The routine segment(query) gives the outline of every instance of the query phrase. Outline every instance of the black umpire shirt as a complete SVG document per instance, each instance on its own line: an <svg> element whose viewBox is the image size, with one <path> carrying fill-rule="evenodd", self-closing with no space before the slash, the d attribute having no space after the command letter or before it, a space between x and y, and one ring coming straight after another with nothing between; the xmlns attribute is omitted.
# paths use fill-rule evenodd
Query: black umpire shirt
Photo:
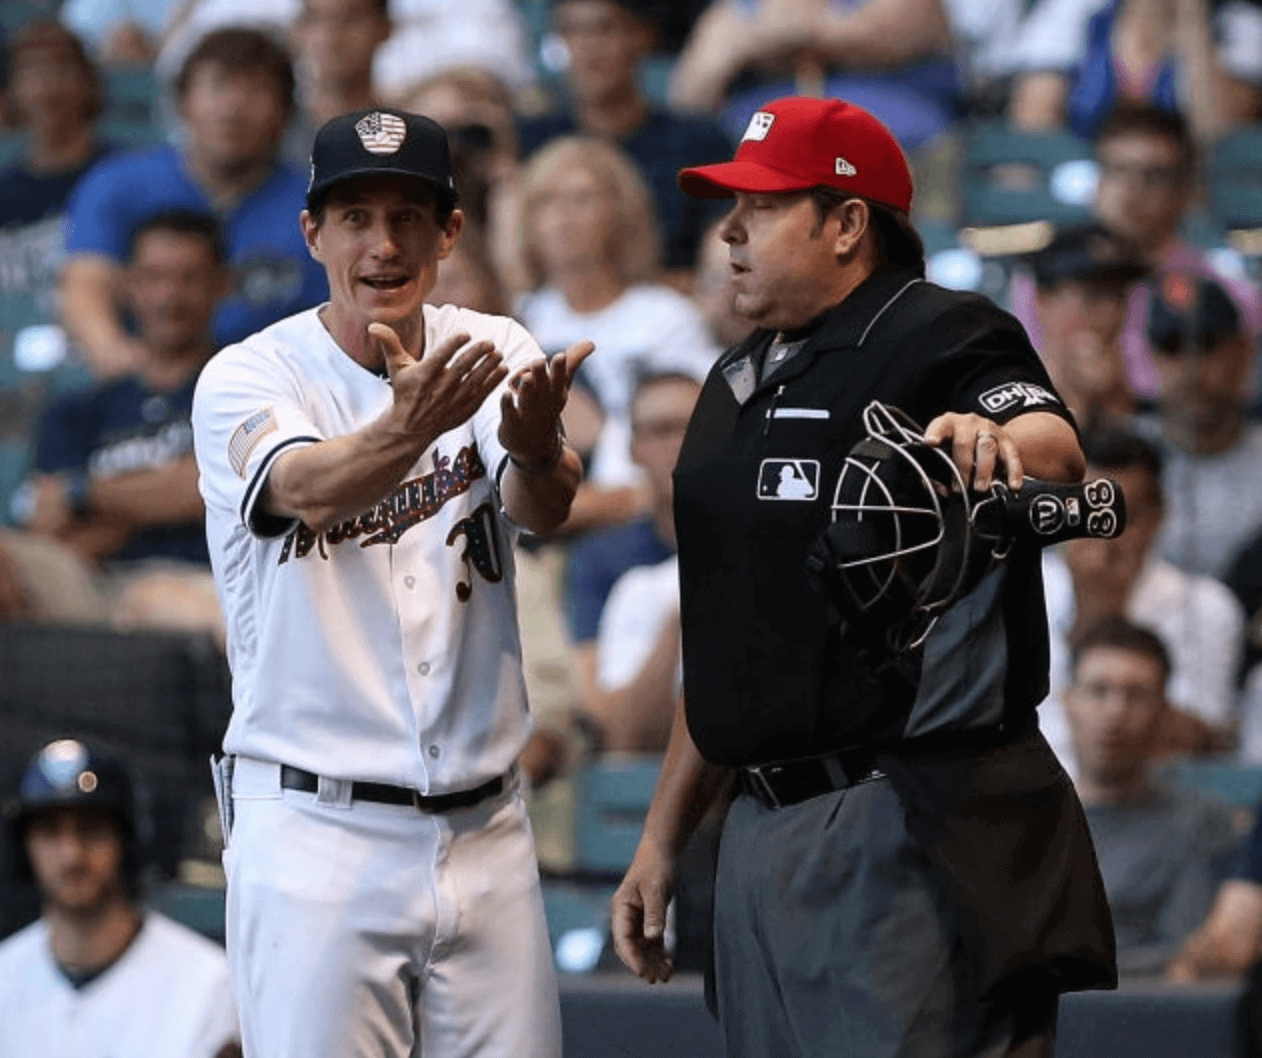
<svg viewBox="0 0 1262 1058"><path fill-rule="evenodd" d="M708 376L674 471L686 704L690 732L703 757L725 765L764 764L853 747L869 748L898 790L912 835L926 848L949 914L962 934L966 976L981 995L1018 970L1044 969L1062 989L1109 986L1115 979L1111 923L1082 812L1071 785L1036 729L1036 707L1047 692L1047 630L1038 552L1019 549L941 619L920 651L893 660L874 645L878 638L846 630L806 579L807 550L831 520L831 505L845 455L864 435L861 412L874 398L902 409L923 426L945 411L974 412L1002 424L1026 412L1050 412L1072 422L1018 321L982 297L937 288L910 269L882 269L798 334L781 335L781 343L805 339L780 365L764 371L764 358L776 335L761 330L722 357Z"/></svg>

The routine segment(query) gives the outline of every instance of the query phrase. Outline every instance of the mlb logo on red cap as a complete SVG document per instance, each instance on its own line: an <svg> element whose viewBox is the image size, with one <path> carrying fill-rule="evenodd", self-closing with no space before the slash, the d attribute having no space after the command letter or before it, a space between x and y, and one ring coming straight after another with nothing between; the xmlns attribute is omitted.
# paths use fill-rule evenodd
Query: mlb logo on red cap
<svg viewBox="0 0 1262 1058"><path fill-rule="evenodd" d="M770 102L752 116L732 162L684 169L679 175L679 185L686 194L701 198L731 197L734 193L785 193L826 185L907 213L912 203L913 185L908 163L896 139L881 122L865 110L841 100L789 97Z"/></svg>
<svg viewBox="0 0 1262 1058"><path fill-rule="evenodd" d="M760 141L765 139L775 120L775 115L765 111L759 111L753 115L741 140L756 140Z"/></svg>

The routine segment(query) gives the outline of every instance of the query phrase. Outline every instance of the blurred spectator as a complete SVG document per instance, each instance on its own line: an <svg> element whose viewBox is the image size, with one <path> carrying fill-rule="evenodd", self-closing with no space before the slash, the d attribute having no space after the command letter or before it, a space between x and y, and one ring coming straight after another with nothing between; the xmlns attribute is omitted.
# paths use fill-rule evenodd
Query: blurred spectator
<svg viewBox="0 0 1262 1058"><path fill-rule="evenodd" d="M1186 122L1178 115L1149 107L1119 109L1108 118L1101 130L1095 149L1100 171L1094 214L1108 230L1131 241L1153 271L1185 272L1219 279L1241 312L1250 333L1256 335L1262 322L1262 297L1252 283L1218 277L1200 250L1179 239L1179 229L1194 197L1197 151ZM1145 329L1151 284L1139 284L1131 292L1121 342L1130 389L1138 398L1151 399L1157 396L1158 384ZM1033 282L1018 276L1012 290L1013 312L1025 327L1036 348L1041 349L1043 338L1034 309Z"/></svg>
<svg viewBox="0 0 1262 1058"><path fill-rule="evenodd" d="M1084 435L1083 446L1089 467L1088 477L1109 476L1120 485L1126 502L1128 522L1125 532L1115 540L1080 539L1044 553L1043 565L1051 650L1051 693L1040 709L1040 727L1072 775L1076 770L1060 699L1069 681L1069 643L1104 617L1123 617L1157 634L1168 647L1172 667L1167 694L1172 707L1164 711L1153 751L1156 756L1226 749L1234 733L1237 672L1242 649L1244 614L1229 590L1213 578L1188 574L1155 554L1153 544L1163 522L1162 459L1154 447L1129 431L1105 427Z"/></svg>
<svg viewBox="0 0 1262 1058"><path fill-rule="evenodd" d="M288 39L301 14L301 0L169 0L168 14L164 23L154 66L157 76L164 85L170 85L180 79L189 58L199 48L206 37L226 29L254 29L267 35L280 45Z"/></svg>
<svg viewBox="0 0 1262 1058"><path fill-rule="evenodd" d="M520 169L511 95L500 80L487 70L461 66L438 75L412 88L400 101L402 108L431 117L447 130L452 156L452 165L466 221L484 229L487 255L505 286L516 294L530 286L522 265L521 244Z"/></svg>
<svg viewBox="0 0 1262 1058"><path fill-rule="evenodd" d="M1067 40L1082 41L1082 51L1073 69L1048 69L1027 74L1014 90L1010 119L1019 128L1035 130L1067 125L1081 137L1094 139L1109 112L1120 104L1150 105L1166 111L1186 113L1196 137L1206 144L1234 126L1257 119L1262 92L1262 11L1242 0L1113 0L1092 13L1075 0L1060 0L1059 30Z"/></svg>
<svg viewBox="0 0 1262 1058"><path fill-rule="evenodd" d="M44 897L43 917L0 944L0 1056L7 1058L74 1058L86 1054L125 1054L133 1058L210 1058L239 1053L236 1011L224 953L218 946L157 912L143 910L138 902L139 873L143 865L138 842L136 804L128 771L121 761L68 738L47 744L30 762L13 803L12 833L22 873L32 873Z"/></svg>
<svg viewBox="0 0 1262 1058"><path fill-rule="evenodd" d="M428 303L436 305L451 304L488 314L507 315L507 297L488 255L484 235L476 225L466 221L459 239L448 256L439 262L437 280L426 299Z"/></svg>
<svg viewBox="0 0 1262 1058"><path fill-rule="evenodd" d="M373 55L392 32L386 0L303 0L300 16L292 34L292 39L300 109L290 129L287 144L288 152L295 162L304 166L309 162L316 131L327 121L340 114L370 106L377 102L372 76Z"/></svg>
<svg viewBox="0 0 1262 1058"><path fill-rule="evenodd" d="M913 151L953 125L960 92L946 15L940 0L851 0L836 5L828 0L715 0L701 18L677 64L671 88L671 103L683 109L709 111L725 101L721 121L733 139L742 135L752 115L769 99L795 94L841 98L865 108L884 121L907 151Z"/></svg>
<svg viewBox="0 0 1262 1058"><path fill-rule="evenodd" d="M631 405L632 457L648 476L652 497L651 513L626 525L589 536L572 547L567 573L567 593L571 608L571 623L584 702L605 733L606 749L662 749L677 692L679 633L672 474L701 386L692 376L668 373L645 375L637 386Z"/></svg>
<svg viewBox="0 0 1262 1058"><path fill-rule="evenodd" d="M1255 813L1255 821L1232 875L1219 889L1207 920L1186 942L1178 954L1167 967L1167 979L1182 982L1211 978L1237 978L1254 967L1249 991L1256 1009L1262 978L1257 962L1262 953L1262 809ZM1253 1013L1253 1046L1257 1046L1257 1009Z"/></svg>
<svg viewBox="0 0 1262 1058"><path fill-rule="evenodd" d="M1114 236L1099 224L1089 224L1059 231L1048 246L1031 257L1036 292L1034 307L1042 338L1040 354L1057 389L1083 429L1103 418L1122 418L1133 412L1133 400L1128 389L1119 341L1125 318L1127 296L1132 285L1148 271L1129 242Z"/></svg>
<svg viewBox="0 0 1262 1058"><path fill-rule="evenodd" d="M655 33L652 5L638 0L555 0L554 23L569 52L566 82L570 97L568 107L560 112L522 121L519 133L524 157L559 137L580 134L613 143L622 148L640 167L652 191L662 229L664 267L670 271L692 269L706 222L714 213L708 202L685 196L677 187L676 176L682 167L729 160L732 142L711 118L680 116L653 106L640 91L638 76L641 63L654 47Z"/></svg>
<svg viewBox="0 0 1262 1058"><path fill-rule="evenodd" d="M1159 638L1118 618L1108 618L1086 633L1077 646L1072 683L1064 699L1080 771L1076 785L1086 813L1112 913L1118 948L1118 970L1124 974L1160 974L1187 937L1206 919L1216 887L1239 847L1230 806L1188 790L1173 790L1153 781L1149 763L1167 705L1164 694L1170 663Z"/></svg>
<svg viewBox="0 0 1262 1058"><path fill-rule="evenodd" d="M1158 543L1163 557L1189 572L1224 577L1233 558L1262 527L1262 491L1251 486L1262 478L1262 425L1246 418L1254 353L1251 339L1236 307L1220 283L1194 275L1172 272L1163 277L1149 307L1147 331L1159 380L1159 415L1138 418L1136 425L1161 447L1165 461L1166 520Z"/></svg>
<svg viewBox="0 0 1262 1058"><path fill-rule="evenodd" d="M171 0L66 0L57 13L61 22L87 43L99 61L109 67L135 67L152 65L157 53L157 47L168 12L172 5Z"/></svg>
<svg viewBox="0 0 1262 1058"><path fill-rule="evenodd" d="M222 642L222 627L209 570L202 505L192 453L191 406L196 377L213 352L209 329L215 306L228 287L219 228L212 217L173 210L144 221L135 234L124 286L140 329L139 345L144 352L136 373L63 398L49 409L39 430L33 472L13 502L29 534L3 533L0 543L28 603L16 616L58 620L110 619L116 626L172 627L211 630ZM103 579L95 573L96 562L110 573Z"/></svg>
<svg viewBox="0 0 1262 1058"><path fill-rule="evenodd" d="M1262 765L1262 663L1262 604L1262 532L1241 551L1224 580L1240 601L1247 616L1245 651L1242 667L1245 677L1241 695L1241 718L1238 756L1243 764Z"/></svg>
<svg viewBox="0 0 1262 1058"><path fill-rule="evenodd" d="M374 80L381 92L395 98L406 94L414 85L455 67L474 67L490 71L515 93L531 85L534 75L527 48L527 37L522 17L514 0L391 0L390 13L395 31L374 59Z"/></svg>
<svg viewBox="0 0 1262 1058"><path fill-rule="evenodd" d="M755 323L735 313L733 301L734 296L733 275L728 244L722 239L720 233L722 221L708 228L700 248L692 299L705 320L718 346L727 349L744 340L755 329Z"/></svg>
<svg viewBox="0 0 1262 1058"><path fill-rule="evenodd" d="M651 282L660 261L650 195L633 163L614 147L595 140L568 137L556 141L536 155L523 179L523 233L526 264L540 288L523 299L517 313L546 352L562 349L582 338L592 340L600 351L586 362L581 374L599 402L605 420L587 484L576 501L570 528L622 523L640 511L644 502L643 475L629 459L629 409L636 376L649 372L677 372L702 380L719 353L693 303L671 288Z"/></svg>
<svg viewBox="0 0 1262 1058"><path fill-rule="evenodd" d="M1099 7L1102 0L942 0L952 33L966 93L965 109L972 117L996 118L1007 114L1014 82L1027 73L1070 69L1078 59L1085 43L1086 21Z"/></svg>
<svg viewBox="0 0 1262 1058"><path fill-rule="evenodd" d="M12 39L9 56L10 76L7 93L7 112L14 123L30 135L20 160L0 169L0 293L34 300L51 319L56 313L57 279L64 256L63 217L67 200L78 181L106 152L94 137L93 123L100 113L102 92L99 73L78 39L53 20L39 20L30 23Z"/></svg>
<svg viewBox="0 0 1262 1058"><path fill-rule="evenodd" d="M294 80L288 55L268 37L253 30L228 29L206 37L189 59L177 85L181 110L190 134L184 149L166 147L110 158L90 172L73 193L68 211L67 240L68 259L62 273L62 319L68 331L76 338L90 367L103 378L133 371L143 354L138 342L123 330L113 297L129 237L140 220L163 209L189 208L221 217L235 280L232 294L218 309L213 330L217 345L230 344L283 317L320 303L328 294L322 267L309 256L297 218L305 203L306 175L276 160L285 126L293 109Z"/></svg>

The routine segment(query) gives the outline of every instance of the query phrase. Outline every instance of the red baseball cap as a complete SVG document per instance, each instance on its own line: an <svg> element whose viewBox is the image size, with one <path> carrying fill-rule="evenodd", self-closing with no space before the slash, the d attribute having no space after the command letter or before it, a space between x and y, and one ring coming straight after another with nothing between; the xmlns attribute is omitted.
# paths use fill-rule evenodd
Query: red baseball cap
<svg viewBox="0 0 1262 1058"><path fill-rule="evenodd" d="M725 198L737 193L775 193L797 191L823 184L906 212L910 210L914 187L907 161L896 139L883 123L865 110L841 100L788 96L768 103L753 115L731 162L682 169L677 179L683 192L696 198Z"/></svg>

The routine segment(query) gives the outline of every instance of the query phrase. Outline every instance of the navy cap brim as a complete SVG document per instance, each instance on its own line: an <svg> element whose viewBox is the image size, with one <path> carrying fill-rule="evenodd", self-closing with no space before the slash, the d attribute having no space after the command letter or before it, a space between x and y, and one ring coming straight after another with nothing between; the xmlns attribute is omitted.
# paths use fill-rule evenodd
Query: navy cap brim
<svg viewBox="0 0 1262 1058"><path fill-rule="evenodd" d="M331 190L339 184L359 178L379 176L394 176L403 177L420 182L430 187L440 208L452 208L460 198L455 190L438 179L425 176L409 170L385 166L367 166L359 169L339 173L328 179L313 185L308 191L306 197L306 211L313 213L321 206Z"/></svg>

